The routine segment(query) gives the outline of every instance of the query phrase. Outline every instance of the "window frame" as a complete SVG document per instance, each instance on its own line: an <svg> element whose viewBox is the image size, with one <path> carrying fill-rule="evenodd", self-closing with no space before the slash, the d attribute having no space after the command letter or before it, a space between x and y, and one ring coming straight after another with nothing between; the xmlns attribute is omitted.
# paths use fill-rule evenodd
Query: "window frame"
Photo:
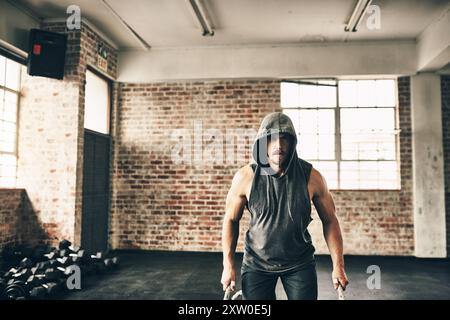
<svg viewBox="0 0 450 320"><path fill-rule="evenodd" d="M11 152L5 151L0 150L0 154L5 154L18 156L18 145L19 125L19 112L20 104L21 94L20 90L18 91L0 85L0 90L3 90L14 94L17 95L16 113L16 117L15 121L16 129L14 147L14 151ZM0 119L0 121L5 121L2 119Z"/></svg>
<svg viewBox="0 0 450 320"><path fill-rule="evenodd" d="M335 139L335 159L331 160L327 159L303 159L312 162L335 162L337 165L336 171L337 179L337 184L335 188L330 188L331 190L348 191L397 191L401 190L401 186L400 141L399 114L398 87L396 78L348 78L343 79L335 78L315 78L313 79L297 80L281 80L280 83L294 83L300 85L331 86L336 87L336 107L281 107L282 111L287 110L316 110L334 110L334 115L335 131L334 135ZM370 159L352 159L342 160L342 144L341 121L341 109L351 110L360 109L393 109L394 113L394 134L395 158L392 160ZM341 188L341 162L395 162L397 167L396 187L392 188ZM395 106L377 106L363 107L359 106L345 107L340 107L339 96L339 89L340 81L359 81L362 80L393 80L394 84ZM320 84L319 81L335 81L336 85L324 84ZM302 135L301 132L297 132L297 135Z"/></svg>
<svg viewBox="0 0 450 320"><path fill-rule="evenodd" d="M14 179L14 188L17 181L17 173L18 151L18 146L20 122L20 117L21 91L21 84L23 68L25 63L21 60L13 57L6 51L0 47L0 55L5 58L5 64L9 60L19 64L20 65L19 72L19 85L18 90L11 89L5 85L0 84L0 90L1 90L15 94L17 96L15 125L16 129L14 140L14 149L12 152L8 151L4 151L0 150L0 155L7 155L14 156L16 160L15 172ZM1 175L0 174L0 179L6 177ZM4 186L0 184L0 188L4 188ZM5 122L2 118L1 121Z"/></svg>
<svg viewBox="0 0 450 320"><path fill-rule="evenodd" d="M107 119L108 123L107 124L107 129L108 129L106 134L98 131L87 128L85 126L84 119L83 122L83 129L85 130L89 130L92 132L106 136L111 136L111 128L113 108L113 103L114 99L113 95L114 91L113 87L114 83L109 77L98 70L94 67L88 64L86 70L86 74L88 70L89 71L107 83L108 91L108 102L107 104L108 108L107 113L108 111ZM87 83L85 79L85 87L84 89L86 93L86 87ZM86 105L84 105L84 108L86 108Z"/></svg>

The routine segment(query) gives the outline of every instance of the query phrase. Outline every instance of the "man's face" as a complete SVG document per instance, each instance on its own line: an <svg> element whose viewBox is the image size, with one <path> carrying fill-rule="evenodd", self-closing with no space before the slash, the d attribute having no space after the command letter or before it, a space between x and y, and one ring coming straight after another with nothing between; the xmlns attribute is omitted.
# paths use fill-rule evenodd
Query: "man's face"
<svg viewBox="0 0 450 320"><path fill-rule="evenodd" d="M267 141L268 147L268 152L269 162L270 162L279 166L286 161L289 154L291 142L291 138L286 134L279 134L281 135L276 134L269 136Z"/></svg>

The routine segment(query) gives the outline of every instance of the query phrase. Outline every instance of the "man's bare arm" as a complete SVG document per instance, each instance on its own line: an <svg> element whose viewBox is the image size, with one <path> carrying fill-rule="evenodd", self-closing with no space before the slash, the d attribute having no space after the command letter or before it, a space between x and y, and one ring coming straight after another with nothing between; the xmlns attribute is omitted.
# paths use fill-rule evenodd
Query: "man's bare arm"
<svg viewBox="0 0 450 320"><path fill-rule="evenodd" d="M332 277L335 288L337 289L339 282L345 290L348 282L344 267L343 248L343 241L340 227L338 219L336 215L336 211L333 199L331 193L330 193L325 180L319 172L313 168L311 174L311 181L313 184L314 195L313 196L313 202L323 225L323 234L330 252L333 263L333 272Z"/></svg>
<svg viewBox="0 0 450 320"><path fill-rule="evenodd" d="M224 269L221 280L224 291L229 285L233 291L234 290L235 282L235 268L234 257L239 235L239 222L242 216L246 202L245 188L247 181L246 167L242 167L234 176L231 187L227 195L226 202L225 214L223 223L222 234L223 264Z"/></svg>

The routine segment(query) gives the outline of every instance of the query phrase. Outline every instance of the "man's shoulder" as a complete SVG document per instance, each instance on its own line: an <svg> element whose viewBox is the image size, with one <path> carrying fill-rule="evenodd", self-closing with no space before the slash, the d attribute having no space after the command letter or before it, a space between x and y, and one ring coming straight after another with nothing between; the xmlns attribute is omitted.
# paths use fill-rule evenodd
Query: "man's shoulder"
<svg viewBox="0 0 450 320"><path fill-rule="evenodd" d="M254 171L252 167L252 164L247 164L238 169L235 175L236 176L239 178L244 180L253 177L254 173Z"/></svg>
<svg viewBox="0 0 450 320"><path fill-rule="evenodd" d="M312 167L311 171L308 184L311 186L314 191L314 193L321 194L328 191L328 189L326 181L324 177L317 169L313 168Z"/></svg>
<svg viewBox="0 0 450 320"><path fill-rule="evenodd" d="M321 188L322 184L324 183L324 179L322 175L313 165L313 164L305 160L298 157L298 162L303 168L306 171L308 183L316 187Z"/></svg>
<svg viewBox="0 0 450 320"><path fill-rule="evenodd" d="M240 194L241 195L246 195L246 192L248 187L252 180L253 176L253 171L250 164L248 164L238 169L233 178L232 187L235 191L235 192Z"/></svg>
<svg viewBox="0 0 450 320"><path fill-rule="evenodd" d="M320 183L322 179L323 178L321 174L318 170L313 167L311 169L310 177L310 181L317 183Z"/></svg>

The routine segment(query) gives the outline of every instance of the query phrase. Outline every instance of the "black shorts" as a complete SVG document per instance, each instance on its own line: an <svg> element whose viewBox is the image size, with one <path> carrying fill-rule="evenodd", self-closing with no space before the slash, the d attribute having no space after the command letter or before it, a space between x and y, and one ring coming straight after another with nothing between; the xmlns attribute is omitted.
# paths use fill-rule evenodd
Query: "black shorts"
<svg viewBox="0 0 450 320"><path fill-rule="evenodd" d="M280 277L287 296L289 300L317 300L318 291L317 280L317 276L315 262L313 262L301 267L286 271L278 272L270 272L256 270L244 264L241 269L242 287L243 300L276 300L275 289L279 277Z"/></svg>

